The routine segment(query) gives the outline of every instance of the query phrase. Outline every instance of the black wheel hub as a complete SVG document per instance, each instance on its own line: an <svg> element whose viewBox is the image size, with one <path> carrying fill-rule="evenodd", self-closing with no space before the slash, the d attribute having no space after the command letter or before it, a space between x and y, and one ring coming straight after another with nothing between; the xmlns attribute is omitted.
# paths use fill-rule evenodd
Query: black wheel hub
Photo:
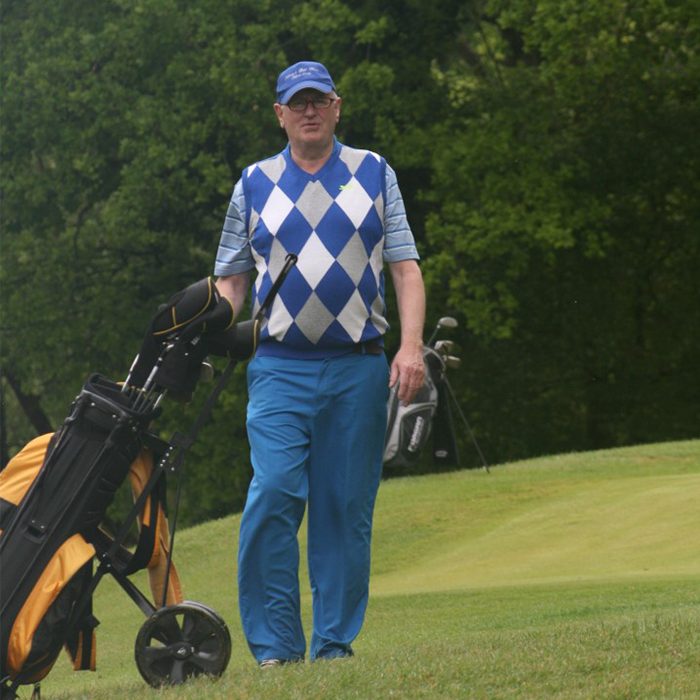
<svg viewBox="0 0 700 700"><path fill-rule="evenodd" d="M188 644L183 644L175 647L172 651L173 656L178 659L184 659L189 658L192 654L194 650L192 646Z"/></svg>

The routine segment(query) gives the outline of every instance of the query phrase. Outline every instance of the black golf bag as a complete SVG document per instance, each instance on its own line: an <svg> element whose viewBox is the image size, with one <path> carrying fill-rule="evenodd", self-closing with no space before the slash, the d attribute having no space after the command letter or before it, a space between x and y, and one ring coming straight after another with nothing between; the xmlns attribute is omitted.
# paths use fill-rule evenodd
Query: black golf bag
<svg viewBox="0 0 700 700"><path fill-rule="evenodd" d="M425 382L408 406L402 405L398 398L398 384L391 389L387 408L388 418L383 459L384 467L409 468L419 460L431 436L433 461L435 466L460 467L460 459L452 410L454 405L475 446L483 466L488 472L488 466L469 424L452 391L447 375L447 368L459 368L461 360L450 354L454 343L448 340L435 340L439 329L457 327L457 321L450 317L443 317L439 321L430 339L423 347L423 356L425 367Z"/></svg>
<svg viewBox="0 0 700 700"><path fill-rule="evenodd" d="M169 537L165 508L165 477L181 473L184 457L226 383L237 360L250 358L256 347L259 324L296 257L291 256L255 319L234 325L231 303L219 296L211 278L204 279L172 297L156 314L125 383L118 384L96 373L88 379L72 405L68 416L56 433L32 440L0 473L0 694L3 700L15 697L18 685L36 683L48 674L64 645L78 670L95 668L95 628L98 623L92 613L92 595L103 576L110 573L147 617L136 639L135 659L142 677L153 686L178 683L195 674L222 675L230 659L230 635L224 622L212 609L198 603L184 602L172 557L181 482L180 478ZM189 401L201 375L202 363L209 352L231 359L204 405L198 418L187 434L177 432L168 443L151 434L152 425L161 413L160 401L165 395ZM101 526L106 511L126 477L130 476L136 503L115 534ZM129 580L129 574L148 568L153 603ZM122 546L137 519L140 527L138 543L133 553Z"/></svg>
<svg viewBox="0 0 700 700"><path fill-rule="evenodd" d="M409 405L403 406L398 399L398 384L392 388L388 403L388 419L384 455L384 465L388 467L407 467L418 461L432 433L433 439L433 459L442 463L458 466L459 459L449 399L444 383L444 360L433 348L424 345L423 356L426 367L426 377L423 385Z"/></svg>

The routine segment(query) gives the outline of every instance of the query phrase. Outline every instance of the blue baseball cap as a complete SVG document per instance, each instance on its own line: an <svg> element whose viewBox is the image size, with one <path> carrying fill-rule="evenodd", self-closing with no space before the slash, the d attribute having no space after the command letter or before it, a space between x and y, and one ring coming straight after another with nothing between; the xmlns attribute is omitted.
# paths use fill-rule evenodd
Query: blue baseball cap
<svg viewBox="0 0 700 700"><path fill-rule="evenodd" d="M280 73L277 84L277 103L286 104L293 95L304 88L312 88L326 94L335 91L334 83L327 69L320 63L308 61L303 61L294 64Z"/></svg>

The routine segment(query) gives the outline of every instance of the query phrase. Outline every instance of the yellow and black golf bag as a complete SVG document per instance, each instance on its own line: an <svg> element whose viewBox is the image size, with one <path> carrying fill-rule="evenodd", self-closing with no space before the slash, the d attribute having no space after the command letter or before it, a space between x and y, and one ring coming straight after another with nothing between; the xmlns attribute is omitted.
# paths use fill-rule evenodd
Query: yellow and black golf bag
<svg viewBox="0 0 700 700"><path fill-rule="evenodd" d="M95 620L91 599L101 579L109 573L147 617L136 639L135 661L142 676L150 685L175 684L197 674L221 675L228 664L231 649L228 628L215 611L199 603L184 601L171 556L175 536L180 479L170 528L166 516L166 476L181 475L184 457L229 378L236 360L248 359L255 351L259 324L295 258L291 257L255 319L234 325L231 303L218 295L211 277L184 289L158 310L125 383L116 383L96 373L88 379L74 401L62 426L54 434L41 436L30 442L0 473L0 694L3 700L15 697L18 685L36 683L48 674L64 646L77 669L95 669ZM187 434L177 432L168 443L151 433L165 395L189 401L201 375L202 363L209 352L231 359L204 404L201 413ZM102 524L107 509L127 477L131 481L135 504L116 532L108 532ZM148 569L152 600L147 599L128 577L139 569ZM134 551L126 550L124 542L138 520L140 537Z"/></svg>

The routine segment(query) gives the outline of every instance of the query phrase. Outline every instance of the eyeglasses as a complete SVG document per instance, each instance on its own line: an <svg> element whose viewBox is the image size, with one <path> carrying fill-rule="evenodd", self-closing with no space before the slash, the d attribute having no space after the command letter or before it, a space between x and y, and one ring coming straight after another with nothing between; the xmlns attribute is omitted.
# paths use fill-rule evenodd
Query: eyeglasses
<svg viewBox="0 0 700 700"><path fill-rule="evenodd" d="M315 97L311 99L293 98L292 97L286 105L289 109L295 112L304 112L307 108L308 104L310 104L317 110L326 110L337 100L329 97Z"/></svg>

